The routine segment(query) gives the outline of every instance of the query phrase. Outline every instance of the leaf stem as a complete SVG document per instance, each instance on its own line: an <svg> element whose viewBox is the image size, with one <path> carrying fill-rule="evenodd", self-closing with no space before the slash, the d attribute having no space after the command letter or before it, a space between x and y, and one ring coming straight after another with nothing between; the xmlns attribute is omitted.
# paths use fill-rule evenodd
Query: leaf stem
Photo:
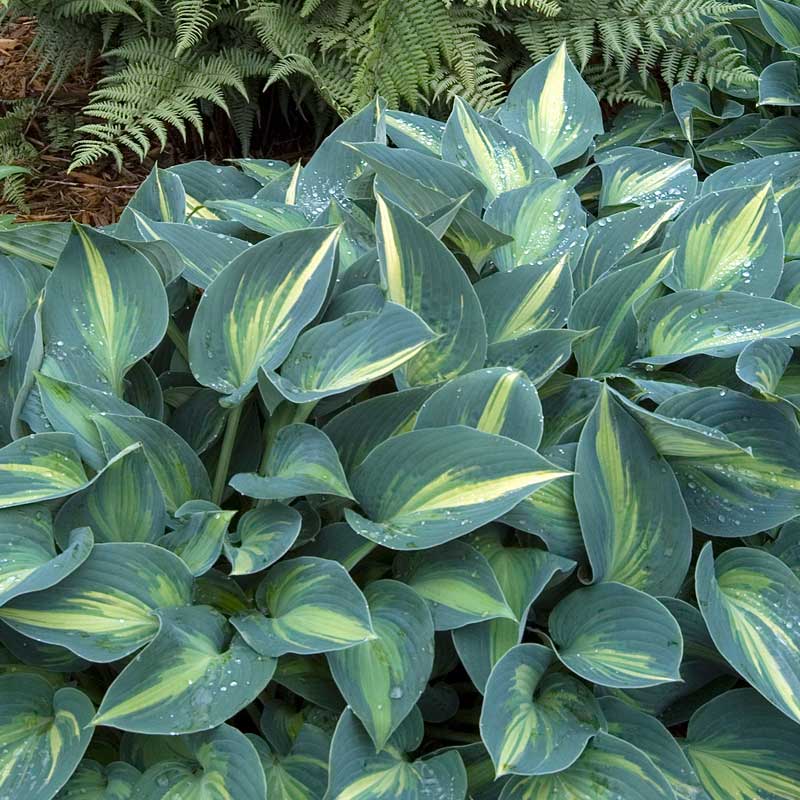
<svg viewBox="0 0 800 800"><path fill-rule="evenodd" d="M170 318L167 329L167 333L174 346L184 360L189 364L189 359L188 344L185 336L178 326L174 319Z"/></svg>
<svg viewBox="0 0 800 800"><path fill-rule="evenodd" d="M244 406L244 401L231 410L228 417L215 474L212 495L212 500L216 505L220 506L226 483L227 476L238 428Z"/></svg>

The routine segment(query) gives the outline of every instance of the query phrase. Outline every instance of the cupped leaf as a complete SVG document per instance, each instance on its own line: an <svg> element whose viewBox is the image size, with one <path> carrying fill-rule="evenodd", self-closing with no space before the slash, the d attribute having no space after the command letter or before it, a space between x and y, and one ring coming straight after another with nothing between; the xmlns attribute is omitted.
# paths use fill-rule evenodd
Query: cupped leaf
<svg viewBox="0 0 800 800"><path fill-rule="evenodd" d="M800 721L800 580L781 560L766 552L752 548L737 547L726 551L715 560L711 543L707 543L699 557L696 570L696 590L701 611L716 646L729 663L768 700L796 722Z"/></svg>
<svg viewBox="0 0 800 800"><path fill-rule="evenodd" d="M526 136L547 161L554 166L564 164L582 155L591 145L595 135L603 132L602 117L598 101L567 55L566 43L562 43L558 50L532 67L516 80L499 114L503 125Z"/></svg>
<svg viewBox="0 0 800 800"><path fill-rule="evenodd" d="M310 654L345 649L374 638L367 601L343 567L336 562L316 557L301 557L280 562L270 569L257 589L256 598L258 606L264 613L254 611L234 615L232 622L247 643L260 654L275 657L287 653Z"/></svg>
<svg viewBox="0 0 800 800"><path fill-rule="evenodd" d="M324 228L310 228L267 239L238 256L209 285L198 306L189 335L189 357L193 372L199 382L226 395L226 402L232 405L240 403L256 383L259 368L274 369L286 358L300 332L316 315L323 304L333 271L338 231ZM264 269L264 263L271 263L275 268Z"/></svg>
<svg viewBox="0 0 800 800"><path fill-rule="evenodd" d="M497 774L538 775L559 772L567 768L577 760L592 737L604 727L603 714L589 687L565 673L547 670L557 661L550 648L535 644L520 644L508 651L494 667L486 686L480 721L481 736L491 755Z"/></svg>
<svg viewBox="0 0 800 800"><path fill-rule="evenodd" d="M752 386L765 395L774 395L778 388L782 377L793 355L793 349L785 343L778 340L766 339L760 339L748 344L738 356L736 364L736 373L739 379Z"/></svg>
<svg viewBox="0 0 800 800"><path fill-rule="evenodd" d="M620 405L607 389L602 391L595 407L581 432L576 458L574 485L575 502L585 544L595 581L617 581L654 594L672 595L678 591L688 570L692 543L691 523L678 483L668 464L659 454L640 426Z"/></svg>
<svg viewBox="0 0 800 800"><path fill-rule="evenodd" d="M439 338L402 366L398 376L405 386L435 383L482 367L486 354L486 330L482 312L475 291L458 262L437 237L407 212L377 195L378 207L376 225L381 275L389 299L415 312Z"/></svg>
<svg viewBox="0 0 800 800"><path fill-rule="evenodd" d="M620 583L601 583L575 590L557 604L549 618L549 632L555 644L558 657L571 670L585 679L603 686L623 688L645 687L680 680L679 668L683 651L682 634L677 622L664 605L648 594Z"/></svg>
<svg viewBox="0 0 800 800"><path fill-rule="evenodd" d="M765 338L785 339L800 334L800 309L791 304L772 299L751 296L737 291L721 291L683 290L655 300L644 310L640 323L641 348L645 355L640 361L656 365L669 364L689 356L704 354L722 358L738 355L749 342Z"/></svg>
<svg viewBox="0 0 800 800"><path fill-rule="evenodd" d="M245 512L237 524L235 537L228 537L223 543L224 556L231 562L231 575L244 575L262 571L273 564L291 548L300 533L302 518L297 510L281 503L271 502Z"/></svg>
<svg viewBox="0 0 800 800"><path fill-rule="evenodd" d="M372 800L376 798L391 798L395 800L426 800L432 796L440 800L462 800L466 794L467 778L463 763L455 750L413 761L407 760L405 752L416 749L422 733L422 720L413 714L390 740L386 748L376 752L375 746L353 712L347 708L340 718L333 737L330 756L330 776L326 798L330 800Z"/></svg>
<svg viewBox="0 0 800 800"><path fill-rule="evenodd" d="M481 280L474 287L482 307L486 323L489 345L511 340L536 330L558 327L566 323L572 302L573 288L567 255L557 259L547 261L543 264L530 264L519 266L509 272L499 272Z"/></svg>
<svg viewBox="0 0 800 800"><path fill-rule="evenodd" d="M76 225L47 283L42 315L46 352L41 371L54 377L122 395L124 374L138 361L156 347L165 334L168 320L167 296L158 273L142 255L123 243L89 228Z"/></svg>
<svg viewBox="0 0 800 800"><path fill-rule="evenodd" d="M92 737L90 722L94 710L91 701L83 692L71 687L55 688L37 674L0 675L0 736L3 746L0 752L0 796L6 798L31 798L50 800L66 782L80 761Z"/></svg>
<svg viewBox="0 0 800 800"><path fill-rule="evenodd" d="M425 602L412 588L393 580L380 580L367 585L365 593L376 638L353 647L327 654L334 680L353 713L360 719L378 751L384 749L391 735L413 709L426 687L433 667L434 649L434 627L430 612Z"/></svg>
<svg viewBox="0 0 800 800"><path fill-rule="evenodd" d="M528 619L529 610L537 598L551 582L556 583L575 568L575 562L538 548L507 546L508 531L498 524L491 524L472 535L466 540L485 557L494 573L515 619L491 619L453 630L453 643L470 677L478 690L483 691L492 668L507 651L521 642Z"/></svg>
<svg viewBox="0 0 800 800"><path fill-rule="evenodd" d="M385 302L379 311L355 311L306 331L299 337L278 374L273 372L264 373L280 394L296 404L316 401L331 395L337 395L384 376L414 361L418 355L422 356L437 338L424 321L414 312L393 302Z"/></svg>
<svg viewBox="0 0 800 800"><path fill-rule="evenodd" d="M674 112L685 138L691 143L695 138L695 123L710 120L722 120L740 117L745 109L743 105L729 98L725 97L719 108L715 107L712 103L711 92L707 86L691 81L682 81L671 87L670 94ZM701 134L696 138L704 138Z"/></svg>
<svg viewBox="0 0 800 800"><path fill-rule="evenodd" d="M696 192L698 184L697 174L693 168L691 159L678 157L639 147L625 146L605 151L595 159L602 173L602 186L599 201L601 207L612 207L632 205L643 205L664 201L691 200Z"/></svg>
<svg viewBox="0 0 800 800"><path fill-rule="evenodd" d="M717 696L697 710L690 720L684 750L711 800L747 800L758 797L767 800L788 800L796 796L800 790L800 735L796 725L778 712L751 689L737 689Z"/></svg>
<svg viewBox="0 0 800 800"><path fill-rule="evenodd" d="M672 787L676 800L711 800L700 785L699 780L681 747L662 723L654 717L636 709L618 699L611 697L602 697L599 702L608 727L608 733L633 745L645 753L662 773Z"/></svg>
<svg viewBox="0 0 800 800"><path fill-rule="evenodd" d="M268 200L255 198L257 199L221 200L206 203L206 207L216 212L221 212L224 218L238 222L251 230L271 236L298 230L309 227L309 220L299 208L282 202L272 202Z"/></svg>
<svg viewBox="0 0 800 800"><path fill-rule="evenodd" d="M186 501L198 499L208 499L211 494L210 482L205 468L199 458L187 443L167 425L151 418L102 413L91 417L99 432L105 454L110 458L118 454L133 444L140 443L163 494L167 511L174 512Z"/></svg>
<svg viewBox="0 0 800 800"><path fill-rule="evenodd" d="M13 342L22 321L29 308L35 303L49 274L43 267L23 259L0 256L0 285L2 292L0 299L0 358L6 359L11 355Z"/></svg>
<svg viewBox="0 0 800 800"><path fill-rule="evenodd" d="M271 678L276 666L275 660L255 653L232 629L220 613L206 606L192 606L185 608L168 608L157 612L160 625L158 633L151 643L120 673L107 690L93 723L146 734L188 734L216 727L253 701Z"/></svg>
<svg viewBox="0 0 800 800"><path fill-rule="evenodd" d="M310 494L329 494L352 499L345 475L334 447L324 432L310 425L299 423L282 427L276 436L269 453L264 476L253 473L235 475L230 482L231 486L245 496L274 500Z"/></svg>
<svg viewBox="0 0 800 800"><path fill-rule="evenodd" d="M564 771L551 775L512 779L500 795L500 800L558 800L564 796L579 800L617 800L621 798L641 800L674 800L675 796L665 776L640 749L616 737L600 731L595 737L578 760Z"/></svg>
<svg viewBox="0 0 800 800"><path fill-rule="evenodd" d="M155 542L164 532L165 508L162 494L142 447L135 443L112 457L107 465L85 489L69 498L59 510L55 522L56 537L63 549L66 545L74 528L90 527L96 542Z"/></svg>
<svg viewBox="0 0 800 800"><path fill-rule="evenodd" d="M477 550L464 541L454 541L438 547L430 552L409 554L401 553L396 558L394 566L395 576L409 585L428 603L436 630L450 630L491 618L504 618L517 621L504 596L494 572L485 557Z"/></svg>
<svg viewBox="0 0 800 800"><path fill-rule="evenodd" d="M525 264L540 264L546 259L559 260L566 257L569 262L576 262L586 238L585 222L586 216L576 192L566 181L553 178L540 178L521 188L507 192L494 200L486 209L485 220L499 230L513 237L513 241L497 249L491 257L501 271L510 271Z"/></svg>
<svg viewBox="0 0 800 800"><path fill-rule="evenodd" d="M551 464L528 447L503 437L460 426L417 430L391 438L374 449L351 476L352 489L367 518L351 510L346 510L346 520L356 531L372 541L394 549L409 547L429 548L459 537L500 516L540 486L569 474ZM415 469L410 473L403 465L415 464Z"/></svg>
<svg viewBox="0 0 800 800"><path fill-rule="evenodd" d="M716 291L734 290L747 294L770 297L780 281L784 248L780 217L770 184L755 188L739 188L704 195L686 209L668 228L662 246L663 250L674 250L674 270L663 279L667 285L676 290L685 289Z"/></svg>
<svg viewBox="0 0 800 800"><path fill-rule="evenodd" d="M163 547L178 555L195 576L202 575L212 568L220 555L229 524L235 515L234 511L224 511L214 504L207 501L189 501L176 510L174 522L170 522L171 531L161 538L158 543Z"/></svg>
<svg viewBox="0 0 800 800"><path fill-rule="evenodd" d="M85 486L88 480L78 453L75 448L73 436L65 433L40 433L21 438L0 449L0 508L8 508L66 496L74 493Z"/></svg>
<svg viewBox="0 0 800 800"><path fill-rule="evenodd" d="M231 726L222 725L212 730L193 734L177 739L167 736L148 739L149 747L159 755L144 773L135 788L135 800L174 800L179 797L189 800L263 800L266 795L266 781L258 754L246 736Z"/></svg>
<svg viewBox="0 0 800 800"><path fill-rule="evenodd" d="M418 412L414 429L443 427L455 425L468 426L487 433L498 434L522 443L533 449L537 448L541 439L543 416L536 388L521 371L495 367L477 371L451 380L427 399Z"/></svg>
<svg viewBox="0 0 800 800"><path fill-rule="evenodd" d="M149 543L115 543L96 544L89 556L75 571L51 588L17 598L0 609L0 618L20 633L35 640L63 646L89 660L102 663L114 661L135 651L154 637L158 629L158 620L152 611L188 605L191 599L192 575L180 559L166 550Z"/></svg>
<svg viewBox="0 0 800 800"><path fill-rule="evenodd" d="M435 156L441 156L441 142L444 131L445 124L437 120L422 115L389 109L385 112L384 119L388 135L397 148L415 149L425 154Z"/></svg>
<svg viewBox="0 0 800 800"><path fill-rule="evenodd" d="M105 765L91 759L87 758L80 762L75 771L56 797L57 800L130 800L135 785L142 774L134 766L120 761L115 761Z"/></svg>
<svg viewBox="0 0 800 800"><path fill-rule="evenodd" d="M36 505L19 508L0 510L0 546L5 555L0 561L0 606L18 596L46 589L56 584L80 566L90 553L93 543L91 531L84 529L74 531L72 538L64 543L63 552L57 554L54 545L53 525L50 513L45 507Z"/></svg>
<svg viewBox="0 0 800 800"><path fill-rule="evenodd" d="M525 137L511 131L494 121L481 116L457 95L451 112L444 130L441 143L442 157L447 161L457 164L475 175L487 186L491 197L495 197L505 192L530 184L537 176L548 177L555 175L552 168Z"/></svg>

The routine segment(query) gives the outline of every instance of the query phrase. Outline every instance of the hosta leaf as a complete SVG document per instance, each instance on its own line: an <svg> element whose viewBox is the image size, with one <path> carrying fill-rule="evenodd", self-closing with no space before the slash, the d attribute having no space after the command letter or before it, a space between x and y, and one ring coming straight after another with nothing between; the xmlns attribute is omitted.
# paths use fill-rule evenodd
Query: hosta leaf
<svg viewBox="0 0 800 800"><path fill-rule="evenodd" d="M208 499L211 493L210 483L206 470L199 458L184 440L170 428L159 421L149 418L101 413L91 418L98 429L106 457L112 457L133 444L140 442L150 465L163 494L167 511L174 512L185 502L196 499Z"/></svg>
<svg viewBox="0 0 800 800"><path fill-rule="evenodd" d="M746 536L782 523L797 515L800 501L797 471L800 466L800 430L778 407L730 390L705 388L673 397L661 404L658 411L666 416L701 424L721 432L742 448L751 448L752 455L745 451L717 455L712 459L672 457L669 461L678 479L695 528L709 534L730 537Z"/></svg>
<svg viewBox="0 0 800 800"><path fill-rule="evenodd" d="M706 354L723 358L739 354L749 342L764 338L787 338L800 334L800 308L777 300L752 296L735 291L722 292L685 290L657 299L644 310L640 323L641 346L646 356L642 361L652 364L669 364L691 355Z"/></svg>
<svg viewBox="0 0 800 800"><path fill-rule="evenodd" d="M193 285L205 289L232 260L250 247L249 243L231 236L213 233L188 224L159 222L134 214L137 230L145 241L163 241L172 246L182 261L183 267L182 276Z"/></svg>
<svg viewBox="0 0 800 800"><path fill-rule="evenodd" d="M589 226L587 239L580 262L573 272L573 281L579 296L610 270L619 264L626 263L644 249L656 236L667 221L675 217L681 209L681 204L662 202L625 210L599 219Z"/></svg>
<svg viewBox="0 0 800 800"><path fill-rule="evenodd" d="M330 743L329 735L310 723L304 723L292 744L291 750L285 755L273 752L264 740L252 735L248 737L258 753L265 773L267 788L267 797L288 798L295 800L320 800L325 793L328 777L328 758Z"/></svg>
<svg viewBox="0 0 800 800"><path fill-rule="evenodd" d="M509 776L495 777L495 769L488 752L481 742L464 745L453 748L460 756L466 768L468 783L468 796L474 800L498 800L505 785L509 780Z"/></svg>
<svg viewBox="0 0 800 800"><path fill-rule="evenodd" d="M310 654L345 649L374 638L367 602L344 568L336 562L314 557L301 557L281 562L270 569L257 589L256 598L258 606L264 613L254 611L235 615L231 620L246 642L262 655L279 656L287 653Z"/></svg>
<svg viewBox="0 0 800 800"><path fill-rule="evenodd" d="M542 329L506 341L494 343L488 347L486 366L512 367L523 371L535 386L540 386L561 366L569 360L572 352L573 343L589 334L587 332L564 329Z"/></svg>
<svg viewBox="0 0 800 800"><path fill-rule="evenodd" d="M607 389L602 391L595 407L583 429L577 449L574 485L575 501L585 544L595 581L617 581L654 594L674 595L681 586L689 566L692 539L690 519L677 481L666 461L661 457L638 423L625 411Z"/></svg>
<svg viewBox="0 0 800 800"><path fill-rule="evenodd" d="M393 110L387 110L384 116L388 136L398 148L415 149L427 155L441 156L441 142L445 126L442 122L417 114Z"/></svg>
<svg viewBox="0 0 800 800"><path fill-rule="evenodd" d="M82 761L57 796L57 800L130 800L135 786L141 774L136 768L129 764L117 761L104 765L87 758Z"/></svg>
<svg viewBox="0 0 800 800"><path fill-rule="evenodd" d="M0 230L0 252L8 256L22 258L47 267L54 267L69 238L72 227L70 223L39 223L37 224L14 225L6 229Z"/></svg>
<svg viewBox="0 0 800 800"><path fill-rule="evenodd" d="M165 511L163 496L142 447L134 444L114 456L86 489L70 497L58 512L55 523L56 535L59 543L63 548L69 540L70 534L76 528L90 527L96 542L154 542L164 533Z"/></svg>
<svg viewBox="0 0 800 800"><path fill-rule="evenodd" d="M433 383L482 367L486 353L486 328L479 302L467 277L455 258L435 236L408 213L378 196L377 235L381 274L389 299L416 312L439 338L403 366L398 375L405 386Z"/></svg>
<svg viewBox="0 0 800 800"><path fill-rule="evenodd" d="M798 66L796 61L778 61L767 65L759 75L758 88L759 105L792 106L800 104L800 82L798 74Z"/></svg>
<svg viewBox="0 0 800 800"><path fill-rule="evenodd" d="M726 551L714 560L712 546L708 542L697 561L696 588L700 608L714 642L724 657L759 692L788 716L796 721L800 720L800 581L782 561L766 552L750 548L739 547Z"/></svg>
<svg viewBox="0 0 800 800"><path fill-rule="evenodd" d="M536 599L558 573L567 574L575 568L575 562L536 548L505 547L504 542L505 535L500 525L490 525L469 537L467 541L485 557L493 571L515 619L492 619L456 629L453 633L453 641L460 657L476 688L483 691L492 668L505 653L521 641L530 608Z"/></svg>
<svg viewBox="0 0 800 800"><path fill-rule="evenodd" d="M629 705L613 697L604 697L599 700L602 712L608 724L608 733L624 740L644 752L664 775L672 787L676 800L710 800L700 785L699 780L687 758L676 741L663 724L654 717L633 708Z"/></svg>
<svg viewBox="0 0 800 800"><path fill-rule="evenodd" d="M395 559L394 570L397 577L409 585L428 602L436 630L450 630L487 619L499 617L517 621L514 612L510 609L491 566L480 552L463 541L452 541L429 552L409 554L401 553Z"/></svg>
<svg viewBox="0 0 800 800"><path fill-rule="evenodd" d="M523 500L514 508L501 517L500 521L522 531L535 535L544 542L550 552L569 559L585 561L585 550L578 515L575 505L573 479L569 477L546 485ZM542 448L541 455L565 470L574 471L577 445L573 443Z"/></svg>
<svg viewBox="0 0 800 800"><path fill-rule="evenodd" d="M424 800L434 797L438 800L461 800L466 794L467 780L464 766L456 752L451 751L414 761L405 760L404 751L417 749L412 739L411 746L403 746L409 735L405 728L422 724L420 719L409 718L390 740L386 749L377 752L371 739L351 710L347 708L340 718L333 737L330 758L330 777L325 800L372 800L376 798L398 800Z"/></svg>
<svg viewBox="0 0 800 800"><path fill-rule="evenodd" d="M577 260L586 237L585 225L586 217L578 196L572 187L564 181L553 178L539 178L524 187L507 192L491 202L486 211L485 220L499 230L513 237L513 241L497 249L491 257L501 271L510 271L521 265L539 264L546 259L560 259L566 256L571 263Z"/></svg>
<svg viewBox="0 0 800 800"><path fill-rule="evenodd" d="M302 518L295 509L274 501L245 512L238 522L234 541L229 536L223 543L225 557L231 562L231 575L243 575L262 571L273 564L291 548L300 532Z"/></svg>
<svg viewBox="0 0 800 800"><path fill-rule="evenodd" d="M280 374L268 372L267 377L284 397L297 404L315 401L328 396L339 394L384 376L414 360L436 341L436 336L417 314L393 302L386 302L379 311L356 311L308 330L301 335L282 366Z"/></svg>
<svg viewBox="0 0 800 800"><path fill-rule="evenodd" d="M0 676L0 736L3 746L0 755L0 798L33 798L51 800L67 780L80 761L92 737L92 731L89 725L94 710L89 698L82 692L72 687L55 688L39 675L24 674Z"/></svg>
<svg viewBox="0 0 800 800"><path fill-rule="evenodd" d="M758 187L771 182L775 197L778 202L786 192L796 187L800 178L800 152L792 152L767 157L752 159L740 164L735 164L716 171L703 182L701 194L739 187Z"/></svg>
<svg viewBox="0 0 800 800"><path fill-rule="evenodd" d="M153 220L182 223L185 217L186 205L185 189L178 175L155 166L133 195L127 205L127 210L138 212Z"/></svg>
<svg viewBox="0 0 800 800"><path fill-rule="evenodd" d="M377 543L395 549L409 547L429 548L459 537L500 516L541 485L570 474L555 467L528 447L501 436L486 433L462 426L417 430L391 438L374 449L351 476L352 489L368 519L350 510L345 511L347 522L359 533ZM415 470L409 473L402 465L415 463Z"/></svg>
<svg viewBox="0 0 800 800"><path fill-rule="evenodd" d="M543 417L536 388L522 372L496 367L474 372L451 380L427 399L417 414L415 429L463 425L488 433L501 435L536 449L541 439Z"/></svg>
<svg viewBox="0 0 800 800"><path fill-rule="evenodd" d="M346 472L350 474L378 444L393 436L411 429L417 412L434 387L419 387L371 398L344 410L324 426L323 430L335 445L341 462Z"/></svg>
<svg viewBox="0 0 800 800"><path fill-rule="evenodd" d="M309 228L268 239L242 253L212 281L199 303L189 335L189 355L193 373L199 382L227 395L226 402L232 405L240 403L256 383L259 368L276 368L289 353L298 335L320 310L332 276L338 233L325 228ZM276 265L274 269L264 270L264 262Z"/></svg>
<svg viewBox="0 0 800 800"><path fill-rule="evenodd" d="M93 543L92 532L84 529L75 531L72 538L66 540L60 554L56 553L50 512L41 505L0 510L0 543L4 556L0 561L0 606L16 597L46 589L56 584L76 569L89 556Z"/></svg>
<svg viewBox="0 0 800 800"><path fill-rule="evenodd" d="M376 751L383 749L392 734L413 709L427 685L433 664L434 648L434 629L431 614L424 600L410 587L393 580L380 580L367 585L365 592L376 638L347 649L328 654L332 675L353 713L359 718L375 744Z"/></svg>
<svg viewBox="0 0 800 800"><path fill-rule="evenodd" d="M709 119L720 120L735 118L741 116L744 110L744 105L726 97L722 103L721 108L717 109L712 105L710 88L701 84L689 81L683 81L671 87L670 94L674 113L677 118L684 135L691 144L695 138L695 122L703 122ZM701 134L698 138L704 138Z"/></svg>
<svg viewBox="0 0 800 800"><path fill-rule="evenodd" d="M74 493L86 485L88 480L79 456L75 449L73 436L65 433L40 433L19 439L0 449L0 509L62 497Z"/></svg>
<svg viewBox="0 0 800 800"><path fill-rule="evenodd" d="M543 386L539 388L545 419L545 425L542 444L549 446L577 441L581 428L594 407L603 385L601 382L590 379L577 379L562 373L557 373Z"/></svg>
<svg viewBox="0 0 800 800"><path fill-rule="evenodd" d="M535 264L518 266L510 272L499 272L479 281L474 287L483 310L487 329L488 341L490 345L514 339L535 330L559 327L566 323L572 302L573 286L567 256L548 261L541 265Z"/></svg>
<svg viewBox="0 0 800 800"><path fill-rule="evenodd" d="M600 583L574 591L558 603L549 618L549 630L559 658L568 668L585 679L603 686L626 688L643 687L680 680L679 670L683 649L682 635L677 622L663 605L650 595L620 583Z"/></svg>
<svg viewBox="0 0 800 800"><path fill-rule="evenodd" d="M759 797L768 800L789 800L800 792L800 771L798 759L800 752L800 737L797 726L778 712L751 689L737 689L716 697L696 711L689 722L685 751L708 795L714 800L748 800Z"/></svg>
<svg viewBox="0 0 800 800"><path fill-rule="evenodd" d="M75 438L75 445L83 460L97 471L106 465L106 459L100 435L92 418L97 414L109 413L136 416L142 415L139 409L110 393L73 383L56 379L37 372L35 376L38 393L46 419L52 429L73 434Z"/></svg>
<svg viewBox="0 0 800 800"><path fill-rule="evenodd" d="M636 747L614 736L600 732L595 737L578 760L564 771L551 775L511 779L501 795L500 800L560 800L563 796L579 800L616 800L620 798L643 800L674 800L675 795L663 774L643 752Z"/></svg>
<svg viewBox="0 0 800 800"><path fill-rule="evenodd" d="M167 760L159 760L146 770L135 789L134 800L174 800L179 797L186 800L263 800L266 795L266 782L257 752L246 736L228 725L222 725L215 729L182 737L177 740L165 737L151 739L151 746L158 747L160 757L167 755Z"/></svg>
<svg viewBox="0 0 800 800"><path fill-rule="evenodd" d="M96 544L87 560L54 587L15 599L0 609L0 618L20 633L36 640L63 646L89 660L103 663L113 661L131 653L152 639L158 629L158 619L152 612L158 609L183 606L190 603L192 575L180 559L162 548L144 543L118 543Z"/></svg>
<svg viewBox="0 0 800 800"><path fill-rule="evenodd" d="M698 180L690 159L677 157L638 147L620 147L605 151L596 160L603 177L599 202L601 207L611 207L631 205L645 205L662 201L691 200L697 190Z"/></svg>
<svg viewBox="0 0 800 800"><path fill-rule="evenodd" d="M160 342L166 330L168 318L167 296L158 273L145 258L127 245L89 228L74 226L69 239L47 283L42 315L46 351L42 371L54 377L122 394L124 374Z"/></svg>
<svg viewBox="0 0 800 800"><path fill-rule="evenodd" d="M224 511L214 504L203 500L186 502L175 511L175 522L169 522L173 529L159 540L159 544L179 556L196 577L210 570L220 555L229 524L235 515L235 511Z"/></svg>
<svg viewBox="0 0 800 800"><path fill-rule="evenodd" d="M0 256L0 285L2 292L0 299L0 358L6 359L11 355L13 342L23 318L39 296L49 272L41 266L25 260Z"/></svg>
<svg viewBox="0 0 800 800"><path fill-rule="evenodd" d="M781 379L793 355L793 351L790 346L778 340L766 339L760 339L748 344L738 356L736 364L736 373L739 379L752 386L764 394L773 395L778 388Z"/></svg>
<svg viewBox="0 0 800 800"><path fill-rule="evenodd" d="M482 117L460 98L456 97L442 137L442 157L447 161L457 164L477 176L488 187L490 196L495 197L506 192L529 184L538 176L548 177L554 175L552 168L524 136L508 130L496 122Z"/></svg>
<svg viewBox="0 0 800 800"><path fill-rule="evenodd" d="M756 188L740 188L704 195L686 209L668 228L661 248L675 251L674 268L671 274L665 277L665 283L673 289L720 290L735 290L748 294L771 297L781 277L784 245L779 214L769 184Z"/></svg>
<svg viewBox="0 0 800 800"><path fill-rule="evenodd" d="M567 53L566 45L562 43L558 50L531 68L516 80L505 103L500 110L500 120L509 128L525 135L550 164L557 166L568 162L582 155L592 144L594 136L603 132L602 117L598 101L572 63Z"/></svg>
<svg viewBox="0 0 800 800"><path fill-rule="evenodd" d="M578 680L562 672L548 672L548 668L557 660L549 648L536 644L521 644L508 651L494 667L487 683L480 721L481 736L491 755L498 774L537 775L562 771L575 762L592 736L604 727L603 714L590 689Z"/></svg>
<svg viewBox="0 0 800 800"><path fill-rule="evenodd" d="M165 609L157 612L160 625L157 636L119 675L108 688L93 723L148 734L194 733L217 726L251 702L266 685L275 670L276 662L253 651L231 628L220 613L206 606Z"/></svg>
<svg viewBox="0 0 800 800"><path fill-rule="evenodd" d="M282 202L272 202L260 199L220 200L206 203L206 207L216 212L221 212L224 218L240 223L251 230L271 236L298 230L308 227L309 221L299 208Z"/></svg>
<svg viewBox="0 0 800 800"><path fill-rule="evenodd" d="M310 425L299 423L286 426L280 429L270 450L264 476L253 473L235 475L230 482L232 487L246 496L272 500L310 494L330 494L348 498L352 498L347 481L334 446L324 432Z"/></svg>
<svg viewBox="0 0 800 800"><path fill-rule="evenodd" d="M800 13L793 4L779 0L757 0L756 5L760 19L768 33L774 39L785 49L790 52L795 52L800 46Z"/></svg>
<svg viewBox="0 0 800 800"><path fill-rule="evenodd" d="M625 365L635 355L638 343L638 325L635 313L636 303L643 298L671 273L673 266L673 256L671 252L644 258L631 265L609 272L585 291L576 301L569 315L569 326L573 329L593 332L573 344L580 375L586 376L599 375Z"/></svg>

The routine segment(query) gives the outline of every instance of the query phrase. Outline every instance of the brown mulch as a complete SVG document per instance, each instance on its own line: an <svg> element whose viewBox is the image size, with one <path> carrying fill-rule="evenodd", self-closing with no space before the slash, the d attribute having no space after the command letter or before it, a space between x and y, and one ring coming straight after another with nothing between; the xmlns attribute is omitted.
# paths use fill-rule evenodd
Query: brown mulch
<svg viewBox="0 0 800 800"><path fill-rule="evenodd" d="M48 146L41 126L48 111L79 115L98 76L96 70L78 70L50 97L47 91L47 74L36 74L39 63L36 53L29 50L35 31L35 22L29 19L19 19L0 24L0 103L25 98L42 99L41 107L26 133L29 141L42 151L26 190L26 199L31 210L23 214L0 199L0 213L16 213L19 221L60 221L74 219L85 224L104 225L115 221L133 193L152 167L152 161L141 164L134 157L118 172L113 162L100 162L70 173L66 171L71 160L69 151L57 151Z"/></svg>

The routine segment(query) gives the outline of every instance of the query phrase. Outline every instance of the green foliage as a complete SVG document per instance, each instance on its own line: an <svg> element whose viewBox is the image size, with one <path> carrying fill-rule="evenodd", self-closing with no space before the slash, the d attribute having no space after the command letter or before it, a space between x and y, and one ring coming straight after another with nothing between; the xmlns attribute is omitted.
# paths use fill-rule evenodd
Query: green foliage
<svg viewBox="0 0 800 800"><path fill-rule="evenodd" d="M508 87L525 68L555 51L563 40L600 98L653 105L659 101L660 85L692 80L744 90L756 84L741 41L727 23L749 6L723 0L681 0L667 5L659 0L409 0L252 0L242 4L219 0L11 0L12 13L35 13L40 23L35 43L45 64L52 69L51 84L58 85L72 69L102 53L107 75L84 110L90 118L75 151L76 167L109 155L119 161L124 147L141 157L173 127L184 137L191 126L202 132L202 118L218 108L229 115L245 156L259 122L261 92L271 87L305 105L325 127L320 100L344 119L380 93L392 107L446 114L451 97L459 94L480 111L498 106Z"/></svg>
<svg viewBox="0 0 800 800"><path fill-rule="evenodd" d="M0 741L0 797L37 800L120 797L147 800L306 800L443 799L719 800L800 797L800 393L794 348L800 345L799 150L759 157L748 135L718 140L716 153L737 152L733 166L694 152L690 138L708 148L707 123L740 118L697 88L677 92L675 110L626 110L604 134L598 103L561 47L522 76L491 120L460 99L444 125L372 102L340 125L304 167L248 158L226 167L199 161L151 172L115 225L99 230L64 223L0 228Z"/></svg>

